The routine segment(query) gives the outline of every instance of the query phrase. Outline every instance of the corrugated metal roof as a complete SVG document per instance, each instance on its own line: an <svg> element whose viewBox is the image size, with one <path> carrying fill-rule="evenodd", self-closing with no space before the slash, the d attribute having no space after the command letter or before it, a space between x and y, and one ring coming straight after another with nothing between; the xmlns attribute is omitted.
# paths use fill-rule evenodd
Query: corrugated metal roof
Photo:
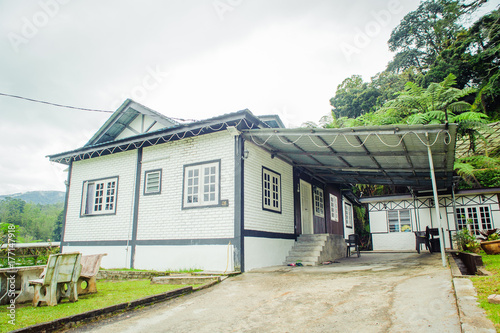
<svg viewBox="0 0 500 333"><path fill-rule="evenodd" d="M242 132L246 139L268 150L273 156L283 158L295 166L300 167L327 183L378 184L431 188L431 182L427 146L431 147L438 187L446 187L452 184L456 124L447 125L413 125L381 126L335 129L264 129L246 130Z"/></svg>

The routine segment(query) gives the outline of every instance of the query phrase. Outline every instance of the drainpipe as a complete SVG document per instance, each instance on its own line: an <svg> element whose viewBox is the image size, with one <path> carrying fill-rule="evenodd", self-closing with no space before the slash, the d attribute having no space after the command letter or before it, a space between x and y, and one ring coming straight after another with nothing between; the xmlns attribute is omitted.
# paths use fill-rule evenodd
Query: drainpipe
<svg viewBox="0 0 500 333"><path fill-rule="evenodd" d="M435 175L434 167L428 134L426 131L427 147L429 163L434 197L435 209L436 218L438 222L439 228L440 247L443 267L447 266L445 257L444 238L442 227L442 222L440 217L439 208L439 202L436 182Z"/></svg>

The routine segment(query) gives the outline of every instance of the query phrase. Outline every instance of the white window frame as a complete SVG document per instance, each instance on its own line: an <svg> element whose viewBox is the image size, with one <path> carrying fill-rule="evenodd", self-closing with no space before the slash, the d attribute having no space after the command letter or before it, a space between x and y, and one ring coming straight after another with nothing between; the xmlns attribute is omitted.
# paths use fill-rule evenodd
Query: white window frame
<svg viewBox="0 0 500 333"><path fill-rule="evenodd" d="M184 166L184 173L183 204L183 208L193 208L213 206L220 206L220 160Z"/></svg>
<svg viewBox="0 0 500 333"><path fill-rule="evenodd" d="M409 209L397 209L395 210L388 210L387 213L387 221L388 229L389 233L404 232L412 232L412 225L411 210ZM397 230L391 231L391 226L389 216L390 213L397 213ZM407 223L402 223L402 219L401 214L403 212L407 212L408 214L408 219ZM404 227L405 226L409 226L409 229ZM403 228L405 229L404 231Z"/></svg>
<svg viewBox="0 0 500 333"><path fill-rule="evenodd" d="M114 214L116 213L118 186L118 176L108 178L84 181L83 184L83 188L81 210L81 216L103 215Z"/></svg>
<svg viewBox="0 0 500 333"><path fill-rule="evenodd" d="M353 228L353 209L352 205L349 201L345 200L344 203L344 222L345 226L349 228Z"/></svg>
<svg viewBox="0 0 500 333"><path fill-rule="evenodd" d="M324 193L323 189L320 188L315 186L313 191L314 195L314 215L319 217L324 218Z"/></svg>
<svg viewBox="0 0 500 333"><path fill-rule="evenodd" d="M330 203L330 218L332 221L339 222L338 205L338 197L333 194L330 193L329 195Z"/></svg>
<svg viewBox="0 0 500 333"><path fill-rule="evenodd" d="M471 207L456 207L457 220L459 229L466 227L470 230L473 235L479 235L479 230L487 230L493 228L492 215L489 206L475 206ZM472 223L467 222L472 219Z"/></svg>
<svg viewBox="0 0 500 333"><path fill-rule="evenodd" d="M144 195L161 194L162 176L162 169L158 169L154 170L151 170L145 171L144 184Z"/></svg>
<svg viewBox="0 0 500 333"><path fill-rule="evenodd" d="M281 213L281 202L282 198L281 189L281 175L265 167L262 167L262 206L263 210L271 211L272 212Z"/></svg>

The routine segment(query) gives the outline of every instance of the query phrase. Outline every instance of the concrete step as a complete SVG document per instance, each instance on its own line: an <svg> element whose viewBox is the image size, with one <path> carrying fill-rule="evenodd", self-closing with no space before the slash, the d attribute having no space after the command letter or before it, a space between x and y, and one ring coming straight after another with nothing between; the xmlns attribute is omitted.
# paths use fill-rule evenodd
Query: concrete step
<svg viewBox="0 0 500 333"><path fill-rule="evenodd" d="M318 244L319 243L308 242L306 243L297 243L292 247L292 251L319 251L323 250L324 246L324 243Z"/></svg>
<svg viewBox="0 0 500 333"><path fill-rule="evenodd" d="M298 237L297 241L299 242L303 242L322 241L326 241L329 235L327 234L316 234L312 235L302 235Z"/></svg>
<svg viewBox="0 0 500 333"><path fill-rule="evenodd" d="M313 251L315 250L309 251L296 251L292 249L289 253L288 256L292 256L296 257L298 256L311 257L319 257L321 253L321 251Z"/></svg>

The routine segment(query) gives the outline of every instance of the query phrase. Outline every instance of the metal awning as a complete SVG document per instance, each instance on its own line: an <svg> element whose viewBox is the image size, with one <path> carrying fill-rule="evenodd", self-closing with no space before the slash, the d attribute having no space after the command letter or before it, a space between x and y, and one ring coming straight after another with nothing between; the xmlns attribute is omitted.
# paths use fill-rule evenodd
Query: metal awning
<svg viewBox="0 0 500 333"><path fill-rule="evenodd" d="M314 176L328 183L375 184L408 186L416 188L431 188L432 185L427 147L431 148L437 184L440 189L452 185L455 142L457 124L447 125L396 125L333 129L260 129L244 130L243 135L247 141L252 142L268 151L274 157L278 157L308 171Z"/></svg>

